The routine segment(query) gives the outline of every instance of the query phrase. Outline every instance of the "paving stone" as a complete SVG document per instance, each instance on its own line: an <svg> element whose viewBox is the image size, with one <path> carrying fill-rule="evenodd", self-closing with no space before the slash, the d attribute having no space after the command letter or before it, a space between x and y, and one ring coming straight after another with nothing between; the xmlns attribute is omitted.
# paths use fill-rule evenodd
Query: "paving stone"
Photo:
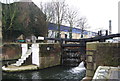
<svg viewBox="0 0 120 81"><path fill-rule="evenodd" d="M103 66L99 66L95 73L95 74L92 81L100 80L101 79L109 81L120 81L120 69L117 67Z"/></svg>

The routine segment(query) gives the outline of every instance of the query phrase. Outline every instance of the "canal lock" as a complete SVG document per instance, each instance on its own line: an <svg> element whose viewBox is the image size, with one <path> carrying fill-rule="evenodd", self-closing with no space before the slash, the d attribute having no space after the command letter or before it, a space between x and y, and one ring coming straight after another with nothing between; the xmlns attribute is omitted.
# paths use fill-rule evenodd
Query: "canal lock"
<svg viewBox="0 0 120 81"><path fill-rule="evenodd" d="M81 61L80 57L81 59L81 57L80 53L77 47L77 49L75 48L70 49L72 48L64 48L62 54L62 65L67 66L78 66Z"/></svg>

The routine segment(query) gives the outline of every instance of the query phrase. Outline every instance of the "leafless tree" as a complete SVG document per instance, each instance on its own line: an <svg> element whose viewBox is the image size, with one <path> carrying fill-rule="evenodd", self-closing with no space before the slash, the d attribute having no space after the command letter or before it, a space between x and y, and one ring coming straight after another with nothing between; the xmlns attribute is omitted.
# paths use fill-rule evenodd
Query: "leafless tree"
<svg viewBox="0 0 120 81"><path fill-rule="evenodd" d="M57 24L58 33L57 37L60 38L60 26L63 22L65 19L66 10L67 8L66 9L67 5L65 4L65 0L60 0L62 1L58 0L52 0L52 2L46 3L44 4L40 3L40 7L43 12L46 16L47 21L50 22Z"/></svg>
<svg viewBox="0 0 120 81"><path fill-rule="evenodd" d="M65 17L67 9L67 5L65 4L65 0L60 0L62 1L58 0L55 2L54 1L54 0L53 1L53 4L55 12L55 17L54 15L55 19L55 23L57 24L58 28L58 33L57 37L60 38L60 26L63 22L65 19Z"/></svg>
<svg viewBox="0 0 120 81"><path fill-rule="evenodd" d="M54 9L54 7L52 2L42 3L41 1L40 5L40 9L46 16L46 22L53 22L54 20L54 13L55 15L54 11L53 7Z"/></svg>
<svg viewBox="0 0 120 81"><path fill-rule="evenodd" d="M6 0L6 5L4 6L4 10L2 10L2 31L6 32L4 34L8 31L10 31L9 37L12 36L13 24L16 14L17 10L15 2L14 5L13 3L11 7L10 0ZM3 36L6 38L7 38L7 36ZM12 1L14 2L15 0Z"/></svg>
<svg viewBox="0 0 120 81"><path fill-rule="evenodd" d="M81 30L81 38L83 38L83 34L85 30L85 29L89 28L86 17L80 17L82 18L78 19L77 24L77 28L78 26Z"/></svg>
<svg viewBox="0 0 120 81"><path fill-rule="evenodd" d="M48 3L43 2L45 3L41 2L40 3L40 10L45 14L46 18L46 23L48 27L48 23L51 22L52 23L53 22L54 24L54 13L55 15L54 11L53 7L54 9L54 7L52 2L46 2ZM52 31L51 36L50 34L50 38L52 36L54 32Z"/></svg>
<svg viewBox="0 0 120 81"><path fill-rule="evenodd" d="M66 16L66 22L69 23L70 26L69 35L70 40L72 37L72 29L76 22L77 18L77 11L75 10L71 10L73 9L68 8Z"/></svg>
<svg viewBox="0 0 120 81"><path fill-rule="evenodd" d="M6 12L3 12L4 16L7 16L8 19L8 15L9 13L9 18L10 22L9 20L9 25L7 29L7 30L11 29L13 23L14 17L15 19L16 11L17 11L16 8L16 4L14 4L14 11L11 10L10 1L11 0L6 0L7 5L8 4L5 9L6 9ZM5 24L7 24L6 22ZM15 0L13 0L13 1L14 1ZM12 12L14 13L11 13Z"/></svg>

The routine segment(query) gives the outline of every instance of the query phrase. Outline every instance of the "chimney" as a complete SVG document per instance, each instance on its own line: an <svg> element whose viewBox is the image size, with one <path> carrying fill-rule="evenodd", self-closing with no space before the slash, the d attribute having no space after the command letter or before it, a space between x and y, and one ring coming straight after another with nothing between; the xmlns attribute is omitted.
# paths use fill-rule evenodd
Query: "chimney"
<svg viewBox="0 0 120 81"><path fill-rule="evenodd" d="M111 20L109 20L109 36L112 32L111 31Z"/></svg>

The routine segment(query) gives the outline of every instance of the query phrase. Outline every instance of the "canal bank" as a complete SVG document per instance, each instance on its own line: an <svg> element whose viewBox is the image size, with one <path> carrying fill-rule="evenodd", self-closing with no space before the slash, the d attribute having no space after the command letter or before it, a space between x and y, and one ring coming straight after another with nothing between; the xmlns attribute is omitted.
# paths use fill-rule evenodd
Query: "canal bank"
<svg viewBox="0 0 120 81"><path fill-rule="evenodd" d="M12 63L7 63L6 61L7 65L6 63L5 66L3 68L4 71L10 71L8 72L17 71L17 70L12 69L9 67L13 67L19 69L18 71L28 70L26 67L26 69L22 69L21 70L22 66L34 65L32 66L36 65L37 67L37 68L41 69L54 66L59 65L60 65L61 58L60 45L56 43L57 44L43 43L38 43L32 44L23 43L21 44L5 44L3 47L3 60L11 60L15 58L18 59L17 61L11 64ZM7 58L4 58L4 56L7 56ZM11 52L7 51L9 50L13 52ZM30 69L33 70L34 66L33 68ZM18 50L20 51L15 51Z"/></svg>
<svg viewBox="0 0 120 81"><path fill-rule="evenodd" d="M90 79L88 80L92 79L96 71L97 67L102 66L108 66L115 67L119 66L119 62L120 56L119 58L120 49L119 51L120 45L120 43L88 43L87 45L86 62L87 64L86 77ZM49 45L47 49L47 47L43 48L46 49L48 52L49 48ZM45 60L43 62L45 65ZM53 55L54 54L50 55L53 56ZM43 58L46 59L46 58L47 57ZM49 61L48 59L47 61ZM54 66L56 66L55 64ZM52 67L51 65L50 67ZM46 68L48 68L47 66ZM60 64L60 61L59 62ZM49 63L50 65L50 62Z"/></svg>
<svg viewBox="0 0 120 81"><path fill-rule="evenodd" d="M42 44L38 46L39 49L38 55L39 54L39 61L41 61L39 62L39 66L36 64L35 65L37 65L37 67L29 64L32 64L33 62L32 62L32 55L29 57L30 58L25 60L25 62L20 66L9 65L7 66L7 69L9 69L9 71L8 71L6 69L7 73L6 72L3 72L3 75L2 75L4 80L7 80L8 79L9 80L10 79L11 80L11 79L20 79L20 80L31 79L33 80L33 79L38 79L38 80L41 80L41 79L44 80L44 79L47 80L48 79L49 80L49 79L52 79L52 80L61 80L62 81L65 80L66 81L66 80L74 80L74 79L79 81L82 80L83 77L85 76L85 73L86 71L85 68L83 68L84 65L83 65L83 63L82 63L82 70L81 70L81 67L80 67L81 65L79 67L61 66L60 62L61 63L61 59L60 59L61 52L60 52L60 47L59 47L59 44ZM23 46L19 45L18 46L21 46L22 48L20 49L21 50L21 53L22 53L22 48L25 50L25 48L28 49L31 46L31 44L27 45L28 47L27 48L26 47L23 48L23 46L26 46L26 45L23 45ZM32 66L32 67L35 67L34 71L28 71L28 69ZM21 71L19 69L21 69L24 68L24 71L21 70ZM19 59L22 57L22 54L21 54L21 57L18 58ZM12 62L11 63L14 64L15 62L14 63ZM27 65L29 68L27 68ZM27 70L25 68L27 68ZM11 48L11 49L13 49ZM8 63L6 62L6 63ZM16 69L16 68L18 68ZM12 71L12 73L11 72ZM18 71L20 71L18 72ZM9 56L8 56L9 57ZM58 57L59 56L59 57ZM10 58L9 59L10 59ZM5 59L4 59L5 60ZM10 62L9 62L10 63ZM18 70L17 69L18 69ZM31 69L32 70L32 69ZM37 70L36 70L37 69ZM17 71L16 70L17 70ZM9 73L10 72L10 73ZM7 76L7 77L6 76ZM30 77L29 77L30 76ZM12 77L12 78L11 78Z"/></svg>
<svg viewBox="0 0 120 81"><path fill-rule="evenodd" d="M88 79L88 81L93 79L98 80L101 78L92 78L96 75L99 74L100 69L99 68L101 65L104 71L105 70L104 67L111 68L111 70L110 71L114 70L112 68L116 68L117 69L116 72L112 72L112 73L105 71L105 75L107 72L109 76L110 75L115 76L117 71L118 74L119 72L118 66L120 66L120 54L119 56L120 50L120 43L107 43L103 42L101 43L88 43L87 46L86 60L87 64L86 77L83 79ZM114 77L112 78L106 78L108 79L112 81L114 78ZM105 78L104 78L105 81L107 79ZM115 79L118 80L120 79L120 78L117 78L119 79ZM99 69L99 71L96 70Z"/></svg>
<svg viewBox="0 0 120 81"><path fill-rule="evenodd" d="M111 80L112 81L113 80L118 81L116 80L120 80L120 67L104 66L99 66L96 71L93 77L93 80L91 81L96 81L97 79L101 79L102 81L102 79L110 81Z"/></svg>
<svg viewBox="0 0 120 81"><path fill-rule="evenodd" d="M81 70L81 67L74 67L60 66L52 66L54 67L44 68L46 69L41 69L33 71L28 71L14 72L10 73L6 72L3 72L2 75L3 81L6 80L4 81L9 80L16 80L14 81L19 80L23 81L27 80L25 81L32 80L38 80L49 81L53 80L54 81L78 81L83 80L81 79L85 77L85 74L86 70L84 69Z"/></svg>

